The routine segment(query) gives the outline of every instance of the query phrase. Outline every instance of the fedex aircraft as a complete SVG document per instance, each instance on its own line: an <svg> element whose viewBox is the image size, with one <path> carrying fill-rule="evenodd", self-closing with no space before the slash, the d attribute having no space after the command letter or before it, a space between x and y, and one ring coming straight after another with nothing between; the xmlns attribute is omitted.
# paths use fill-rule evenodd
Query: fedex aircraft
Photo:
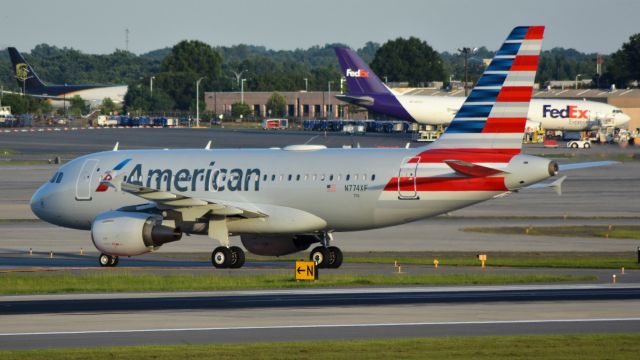
<svg viewBox="0 0 640 360"><path fill-rule="evenodd" d="M8 48L16 79L23 93L32 96L47 99L54 107L63 107L65 101L69 101L73 96L78 95L84 100L93 105L100 105L105 98L110 98L115 104L122 104L128 89L127 85L73 85L69 84L49 85L45 85L40 79L33 69L26 61L17 49L13 47Z"/></svg>
<svg viewBox="0 0 640 360"><path fill-rule="evenodd" d="M415 121L421 124L440 125L448 125L452 120L465 101L465 97L448 96L401 95L388 88L357 54L349 48L335 48L342 72L346 79L349 93L345 95L335 95L338 99L364 107L370 110L404 120ZM608 104L590 101L563 99L532 99L527 118L527 129L534 129L542 128L548 130L579 131L593 130L602 127L624 127L631 119L618 108Z"/></svg>
<svg viewBox="0 0 640 360"><path fill-rule="evenodd" d="M102 253L98 259L101 266L115 266L119 256L134 256L156 250L166 243L180 240L183 234L202 234L221 244L212 251L212 264L218 268L240 268L244 262L244 250L230 243L230 235L239 235L245 248L256 255L279 256L305 250L313 244L320 244L311 250L310 257L321 267L340 267L343 253L331 244L335 233L393 226L446 213L528 187L558 186L563 178L548 184L540 182L556 175L559 170L613 164L605 162L558 165L554 160L521 154L522 138L544 30L543 26L515 27L444 134L432 144L418 148L329 148L319 145L294 145L279 149L192 149L170 150L115 150L86 155L64 164L31 198L31 208L39 218L56 225L77 229L89 230L94 244Z"/></svg>

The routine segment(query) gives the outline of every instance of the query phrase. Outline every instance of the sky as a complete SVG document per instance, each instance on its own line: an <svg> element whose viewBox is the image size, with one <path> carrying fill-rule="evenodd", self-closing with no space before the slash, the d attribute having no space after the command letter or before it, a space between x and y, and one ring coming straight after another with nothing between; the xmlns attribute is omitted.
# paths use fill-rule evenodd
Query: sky
<svg viewBox="0 0 640 360"><path fill-rule="evenodd" d="M549 49L557 46L574 48L584 52L598 52L606 54L616 51L632 34L640 32L640 24L637 20L640 9L640 0L527 0L485 0L481 1L459 0L314 0L208 0L157 0L153 1L119 0L98 1L94 0L32 0L3 2L0 6L0 48L15 46L26 52L38 44L45 43L61 47L71 47L87 53L103 54L126 48L125 29L129 29L129 50L137 54L173 45L182 40L201 40L214 46L243 44L260 45L273 49L294 49L339 42L358 49L368 41L381 43L399 37L414 36L426 41L438 51L452 51L463 46L474 47L485 46L494 51L515 25L547 25L543 47Z"/></svg>

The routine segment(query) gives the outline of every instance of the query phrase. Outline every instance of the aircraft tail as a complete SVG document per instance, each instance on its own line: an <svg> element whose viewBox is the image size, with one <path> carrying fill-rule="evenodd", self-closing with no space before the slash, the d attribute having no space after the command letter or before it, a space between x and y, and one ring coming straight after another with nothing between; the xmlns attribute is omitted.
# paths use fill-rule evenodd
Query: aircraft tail
<svg viewBox="0 0 640 360"><path fill-rule="evenodd" d="M33 69L26 61L17 49L13 47L9 47L8 50L14 70L14 74L17 80L19 87L27 93L31 92L33 90L42 88L46 86L39 78Z"/></svg>
<svg viewBox="0 0 640 360"><path fill-rule="evenodd" d="M449 126L440 138L429 147L432 149L442 149L509 154L520 153L535 76L544 33L544 26L521 26L513 29L480 78Z"/></svg>
<svg viewBox="0 0 640 360"><path fill-rule="evenodd" d="M334 48L338 58L342 74L346 79L348 87L348 95L353 96L364 96L378 94L391 94L390 90L358 55L351 48Z"/></svg>

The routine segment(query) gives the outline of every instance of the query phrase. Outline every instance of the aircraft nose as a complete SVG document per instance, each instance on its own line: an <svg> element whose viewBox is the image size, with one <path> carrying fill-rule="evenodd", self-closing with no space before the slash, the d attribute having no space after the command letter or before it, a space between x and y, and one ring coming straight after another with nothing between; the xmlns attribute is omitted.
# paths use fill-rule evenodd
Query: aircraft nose
<svg viewBox="0 0 640 360"><path fill-rule="evenodd" d="M40 219L45 220L46 216L47 198L49 193L48 184L45 184L38 189L33 195L30 201L30 206L33 213Z"/></svg>

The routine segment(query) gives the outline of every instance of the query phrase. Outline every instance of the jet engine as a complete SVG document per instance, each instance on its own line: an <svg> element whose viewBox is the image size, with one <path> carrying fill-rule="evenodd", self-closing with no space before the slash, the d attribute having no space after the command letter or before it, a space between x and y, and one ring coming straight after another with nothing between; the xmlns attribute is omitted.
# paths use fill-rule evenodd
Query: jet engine
<svg viewBox="0 0 640 360"><path fill-rule="evenodd" d="M242 243L247 250L253 254L265 256L281 256L305 250L309 248L311 244L320 242L320 238L315 235L294 235L284 234L282 235L242 235L241 238Z"/></svg>
<svg viewBox="0 0 640 360"><path fill-rule="evenodd" d="M131 256L138 255L155 250L165 243L181 240L182 234L180 230L162 225L162 217L155 214L118 211L109 211L99 215L93 220L91 231L92 240L96 248L104 253L111 255L126 256Z"/></svg>
<svg viewBox="0 0 640 360"><path fill-rule="evenodd" d="M505 177L505 184L509 190L516 190L541 181L553 176L557 175L559 167L556 161L551 160L544 158L520 154L512 158L507 168L507 174Z"/></svg>

